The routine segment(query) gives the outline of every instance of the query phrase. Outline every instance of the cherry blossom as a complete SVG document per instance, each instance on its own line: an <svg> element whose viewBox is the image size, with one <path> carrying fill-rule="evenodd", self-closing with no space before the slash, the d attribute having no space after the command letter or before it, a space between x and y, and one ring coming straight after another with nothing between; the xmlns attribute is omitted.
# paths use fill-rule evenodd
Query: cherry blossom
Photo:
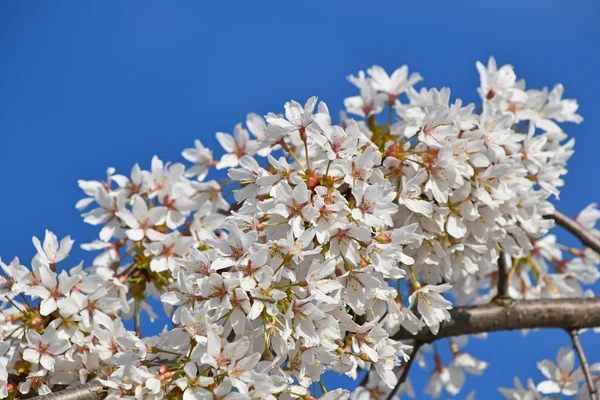
<svg viewBox="0 0 600 400"><path fill-rule="evenodd" d="M23 359L35 364L39 363L45 368L50 371L54 371L55 360L54 356L61 354L70 348L70 345L68 341L57 337L57 332L49 328L43 335L39 335L36 331L29 330L26 334L28 346L23 353Z"/></svg>
<svg viewBox="0 0 600 400"><path fill-rule="evenodd" d="M41 260L48 264L55 264L65 259L68 255L74 242L68 235L59 242L55 234L50 231L46 230L45 239L44 238L43 246L37 237L32 238L33 243L37 250Z"/></svg>
<svg viewBox="0 0 600 400"><path fill-rule="evenodd" d="M304 105L290 99L279 113L247 114L245 125L237 124L232 135L220 132L215 135L225 153L209 149L198 140L181 154L191 165L152 158L148 168L136 163L127 177L109 167L105 181L78 181L85 197L76 204L85 222L98 228L98 238L81 247L98 253L91 262L69 267L65 261L74 243L47 230L44 241L32 238L37 253L29 264L15 258L9 265L1 262L0 397L43 394L92 381L102 385L107 399L134 398L332 400L384 398L389 395L414 397L415 389L409 380L399 381L401 373L413 360L430 375L424 391L436 398L444 393L460 399L466 380L483 374L489 364L468 350L467 337L440 338L457 307L502 304L506 301L593 296L600 257L593 249L567 247L551 232L553 203L560 195L574 143L563 129L563 122L581 123L576 100L564 98L564 86L528 90L510 65L499 66L492 57L486 65L479 63L481 107L452 98L450 89L414 88L423 79L404 65L390 74L377 65L348 78L360 94L346 98L339 124L326 104L311 96ZM499 390L508 399L542 399L545 394L590 396L580 369L575 369L575 353L566 347L559 350L557 365L546 359L537 364L546 380ZM357 379L361 370L368 370L368 382L351 393L337 388L327 391L323 376L331 371ZM597 236L600 215L594 202L578 214L575 223ZM172 322L156 335L144 335L142 311L152 320L162 313ZM421 343L418 335L434 335L433 345ZM499 264L505 264L507 277L499 275ZM438 350L445 343L451 347L449 353ZM501 297L502 276L507 287Z"/></svg>
<svg viewBox="0 0 600 400"><path fill-rule="evenodd" d="M538 367L547 380L540 382L537 386L537 390L544 394L560 393L572 396L578 392L579 384L583 379L583 375L579 368L574 369L575 359L575 355L572 349L567 347L560 347L557 357L558 365L549 360L544 360L538 363Z"/></svg>
<svg viewBox="0 0 600 400"><path fill-rule="evenodd" d="M130 229L126 230L127 237L131 240L136 241L140 241L145 237L156 240L160 240L160 233L154 228L164 222L167 213L167 209L163 207L157 207L149 208L145 200L137 194L132 199L132 210L124 209L116 214Z"/></svg>
<svg viewBox="0 0 600 400"><path fill-rule="evenodd" d="M186 171L186 175L191 176L196 176L198 180L203 180L208 174L209 170L213 165L213 154L211 150L203 146L200 140L195 140L194 144L194 148L185 149L182 153L182 155L186 160L195 164L195 165Z"/></svg>

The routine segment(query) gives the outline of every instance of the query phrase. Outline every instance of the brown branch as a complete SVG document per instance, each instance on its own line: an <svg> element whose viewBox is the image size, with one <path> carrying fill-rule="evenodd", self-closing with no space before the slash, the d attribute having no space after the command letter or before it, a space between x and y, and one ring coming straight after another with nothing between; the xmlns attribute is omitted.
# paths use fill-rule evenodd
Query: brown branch
<svg viewBox="0 0 600 400"><path fill-rule="evenodd" d="M416 356L419 349L423 343L419 341L416 341L413 348L410 358L404 366L402 373L397 382L395 386L386 397L386 400L391 400L404 382L407 379L409 371L414 361Z"/></svg>
<svg viewBox="0 0 600 400"><path fill-rule="evenodd" d="M591 249L600 254L600 239L594 236L590 231L574 220L568 217L559 211L555 210L553 214L545 216L546 219L553 219L556 223L558 225L562 227L577 237L583 245Z"/></svg>
<svg viewBox="0 0 600 400"><path fill-rule="evenodd" d="M501 331L544 328L558 328L567 330L600 327L600 298L588 298L584 299L555 299L533 300L514 300L503 305L494 303L482 305L457 307L450 310L451 320L442 323L436 336L427 328L414 335L404 329L392 337L397 340L408 340L413 339L427 343L443 338L464 335Z"/></svg>
<svg viewBox="0 0 600 400"><path fill-rule="evenodd" d="M90 382L77 387L63 390L62 391L45 395L34 397L30 400L100 400L105 397L105 393L102 392L103 388L99 382L93 381L95 382Z"/></svg>
<svg viewBox="0 0 600 400"><path fill-rule="evenodd" d="M497 290L497 294L495 298L500 299L509 299L510 297L508 291L510 282L509 281L509 269L507 261L507 257L510 257L501 250L498 260L498 267Z"/></svg>
<svg viewBox="0 0 600 400"><path fill-rule="evenodd" d="M578 331L575 329L568 331L568 332L571 337L574 347L579 357L580 363L585 377L589 392L590 396L590 400L598 400L598 395L596 387L590 371L590 368L580 341Z"/></svg>

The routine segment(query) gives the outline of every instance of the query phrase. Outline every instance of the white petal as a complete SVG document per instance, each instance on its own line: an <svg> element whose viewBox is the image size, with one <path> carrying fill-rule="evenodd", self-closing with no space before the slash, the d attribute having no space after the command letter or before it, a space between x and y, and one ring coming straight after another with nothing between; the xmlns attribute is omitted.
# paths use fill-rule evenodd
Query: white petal
<svg viewBox="0 0 600 400"><path fill-rule="evenodd" d="M36 364L38 363L40 358L40 354L37 350L33 349L25 349L23 353L23 359L26 361Z"/></svg>
<svg viewBox="0 0 600 400"><path fill-rule="evenodd" d="M126 234L129 239L133 241L139 241L143 239L144 237L144 230L142 229L130 229L126 231Z"/></svg>
<svg viewBox="0 0 600 400"><path fill-rule="evenodd" d="M467 232L466 226L463 220L454 214L449 214L448 219L446 227L449 234L455 238L459 239L465 236Z"/></svg>
<svg viewBox="0 0 600 400"><path fill-rule="evenodd" d="M40 358L40 364L46 369L50 371L54 371L55 358L47 354L42 354Z"/></svg>
<svg viewBox="0 0 600 400"><path fill-rule="evenodd" d="M234 137L230 135L225 133L219 132L217 134L216 132L216 137L219 142L226 152L230 153L235 151L235 142Z"/></svg>
<svg viewBox="0 0 600 400"><path fill-rule="evenodd" d="M543 360L543 361L536 363L538 368L546 378L551 379L557 378L558 369L557 367L552 361L548 360Z"/></svg>
<svg viewBox="0 0 600 400"><path fill-rule="evenodd" d="M545 394L560 393L561 389L560 385L556 382L551 380L545 380L547 381L540 382L537 386L537 390L542 393Z"/></svg>
<svg viewBox="0 0 600 400"><path fill-rule="evenodd" d="M428 202L423 200L411 199L406 198L401 200L406 207L413 212L421 214L431 218L433 211L432 204Z"/></svg>
<svg viewBox="0 0 600 400"><path fill-rule="evenodd" d="M55 299L51 297L50 298L43 300L40 305L40 314L43 316L47 316L53 312L57 309L57 304Z"/></svg>
<svg viewBox="0 0 600 400"><path fill-rule="evenodd" d="M567 374L573 371L574 366L575 362L575 356L573 350L569 347L560 347L557 358L558 365L563 372Z"/></svg>

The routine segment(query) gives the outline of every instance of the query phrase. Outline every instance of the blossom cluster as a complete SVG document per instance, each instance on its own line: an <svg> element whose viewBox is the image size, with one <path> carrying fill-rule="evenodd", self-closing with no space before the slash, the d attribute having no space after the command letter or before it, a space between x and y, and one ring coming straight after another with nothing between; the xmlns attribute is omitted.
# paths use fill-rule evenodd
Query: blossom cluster
<svg viewBox="0 0 600 400"><path fill-rule="evenodd" d="M557 123L581 121L575 100L562 100L563 88L527 90L509 65L498 69L492 57L486 67L479 63L481 107L450 100L450 89L414 89L423 78L403 67L389 75L378 65L348 78L361 92L345 100L339 124L334 124L327 105L313 96L303 105L291 100L284 105L284 114L248 115L245 125L236 124L233 134L216 133L225 154L218 158L198 140L181 154L192 166L153 159L149 171L136 164L127 177L109 167L105 181L78 181L86 197L76 204L86 223L100 227L98 239L81 247L98 252L90 267L57 268L74 245L69 236L60 241L48 230L43 244L34 237L37 253L28 269L17 259L2 266L1 295L5 298L0 351L0 396L48 392L95 379L108 389L107 398L260 399L316 398L312 385L319 384L323 399L346 399L351 393L338 389L327 392L321 376L330 370L356 378L359 370L371 370L370 383L351 394L354 399L388 391L397 384L396 368L409 359L412 343L393 338L400 329L415 334L426 327L435 335L455 305L489 302L495 296L499 256L509 260L509 294L514 298L574 297L590 294L582 287L598 280L598 253L568 248L547 233L554 221L543 218L554 210L549 197L558 197L573 145ZM480 375L488 365L464 351L465 338L451 341L453 358L446 367L435 349L433 373L425 391L435 396L460 393L466 373ZM159 301L172 322L157 336L141 336L141 311L155 321ZM593 228L600 214L593 204L580 214L578 222ZM414 391L408 380L400 390L409 395ZM133 318L133 330L126 329L124 322Z"/></svg>

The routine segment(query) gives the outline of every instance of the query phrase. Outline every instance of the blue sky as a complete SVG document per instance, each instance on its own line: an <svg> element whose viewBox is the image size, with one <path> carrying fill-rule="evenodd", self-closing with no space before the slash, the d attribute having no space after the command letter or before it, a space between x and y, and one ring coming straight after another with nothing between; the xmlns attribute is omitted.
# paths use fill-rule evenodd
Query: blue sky
<svg viewBox="0 0 600 400"><path fill-rule="evenodd" d="M27 263L34 253L31 235L42 236L46 227L63 236L70 234L79 244L91 241L97 234L96 228L84 225L73 204L82 197L76 179L103 179L108 165L127 174L136 161L147 168L154 153L164 160L181 161L180 151L199 137L208 147L219 148L213 134L218 131L228 132L250 112L280 111L290 97L303 103L312 94L327 102L331 110L340 110L343 98L356 93L344 76L378 63L389 70L405 64L425 77L424 87L450 86L453 95L468 102L477 100L475 62L494 55L500 64L511 63L532 89L563 82L566 97L579 99L584 124L565 127L578 142L558 207L571 216L592 201L600 200L597 160L600 125L600 69L599 65L600 3L593 1L432 1L410 2L389 1L219 2L123 1L113 2L3 2L0 6L0 212L0 256L6 261L18 256ZM512 386L512 376L542 378L534 364L545 356L553 359L559 346L570 344L564 332L544 331L521 338L521 333L498 333L485 340L471 340L469 350L491 364L485 376L469 378L461 399L473 388L479 399L498 398L497 386ZM590 332L581 338L593 361L600 361L600 345ZM92 256L77 248L70 259L74 266L81 258L90 263ZM422 388L427 375L415 368L412 376L417 389ZM349 385L348 381L331 377L326 385Z"/></svg>

